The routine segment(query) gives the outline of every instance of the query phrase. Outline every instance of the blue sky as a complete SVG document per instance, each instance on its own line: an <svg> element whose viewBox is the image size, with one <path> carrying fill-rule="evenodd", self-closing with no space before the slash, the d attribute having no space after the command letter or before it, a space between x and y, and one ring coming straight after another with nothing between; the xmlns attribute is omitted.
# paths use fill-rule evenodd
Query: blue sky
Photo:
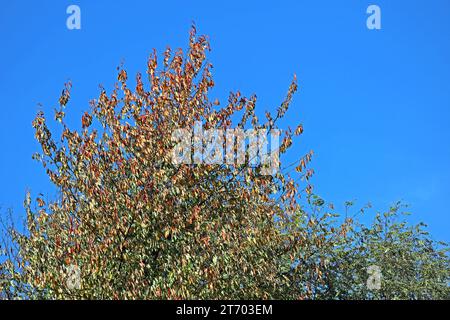
<svg viewBox="0 0 450 320"><path fill-rule="evenodd" d="M212 48L209 58L213 64L216 85L213 95L224 100L230 91L239 90L246 95L257 94L259 110L274 110L282 100L294 72L298 76L301 89L281 127L303 123L305 132L292 149L286 163L311 149L316 152L312 165L316 172L314 179L315 191L326 199L337 204L356 198L360 206L369 201L380 211L399 199L409 203L413 221L423 220L428 223L435 238L450 241L450 216L448 200L450 196L450 3L446 0L389 1L385 0L299 1L225 1L221 4L210 1L40 1L20 1L3 2L0 7L0 95L2 103L0 133L0 205L4 208L12 207L19 214L23 214L22 203L27 188L36 196L40 192L51 195L56 194L40 165L30 158L38 149L31 123L40 103L49 115L57 104L57 100L65 82L70 78L73 84L72 99L68 107L69 117L78 126L81 113L89 108L88 101L99 94L99 84L112 89L116 76L116 67L123 61L130 75L145 70L148 55L154 47L161 52L167 45L186 48L189 27L194 20L199 32L209 35ZM366 9L371 3L381 7L382 30L368 30L366 26ZM66 25L66 9L71 3L81 7L81 30L67 30Z"/></svg>

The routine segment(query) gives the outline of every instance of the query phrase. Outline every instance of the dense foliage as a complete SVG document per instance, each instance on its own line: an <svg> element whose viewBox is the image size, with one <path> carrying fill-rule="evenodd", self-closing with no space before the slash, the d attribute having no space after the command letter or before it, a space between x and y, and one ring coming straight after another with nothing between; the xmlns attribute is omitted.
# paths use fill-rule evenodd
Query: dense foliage
<svg viewBox="0 0 450 320"><path fill-rule="evenodd" d="M55 116L62 128L61 137L55 138L42 111L32 123L43 152L34 156L42 165L60 193L57 200L46 204L42 196L33 201L28 193L25 202L27 217L25 232L5 224L0 265L0 298L115 299L260 298L296 299L449 298L449 262L445 244L434 243L421 226L410 227L398 218L402 207L396 206L386 213L377 215L373 224L367 228L354 217L339 217L332 206L313 194L309 180L313 173L308 167L313 152L303 156L294 164L281 168L276 175L261 175L258 168L245 164L241 165L173 164L171 154L174 144L170 135L177 128L193 128L195 121L201 121L205 129L254 128L270 131L286 113L297 88L296 79L291 83L286 98L273 115L267 112L265 121L259 121L255 113L256 95L246 99L239 92L231 94L225 106L209 99L209 92L214 85L210 64L205 57L210 45L205 37L197 36L193 27L187 52L166 50L160 63L155 52L148 59L147 82L138 73L134 89L130 87L126 71L119 67L117 84L111 93L102 90L98 99L91 101L91 110L81 117L81 130L70 130L65 121L65 108L70 98L70 83L63 90ZM381 289L368 289L368 267L372 265L380 266L381 274ZM286 130L279 146L281 155L288 150L294 137L303 132L301 124L294 131ZM79 271L79 285L70 285L69 279L74 269Z"/></svg>

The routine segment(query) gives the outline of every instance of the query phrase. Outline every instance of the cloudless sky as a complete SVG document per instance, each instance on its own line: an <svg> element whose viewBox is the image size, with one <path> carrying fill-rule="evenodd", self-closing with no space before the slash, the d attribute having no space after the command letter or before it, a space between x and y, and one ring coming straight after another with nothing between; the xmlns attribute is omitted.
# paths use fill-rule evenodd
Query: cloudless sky
<svg viewBox="0 0 450 320"><path fill-rule="evenodd" d="M260 111L275 110L283 98L294 73L299 77L300 89L281 128L303 123L306 132L295 142L285 163L289 163L311 149L315 151L313 162L315 191L325 199L336 204L355 199L360 207L370 200L377 210L385 210L398 199L409 203L413 223L422 220L428 223L434 238L450 241L450 27L450 0L391 0L229 1L146 1L66 0L26 1L1 1L0 8L0 120L0 204L3 208L13 208L17 215L23 214L22 204L27 188L36 196L41 192L53 197L55 192L39 163L32 160L30 155L39 150L31 124L38 109L42 108L50 118L64 84L70 78L73 84L72 97L67 109L69 121L79 127L82 112L89 110L88 102L99 95L99 83L110 91L116 79L116 67L123 61L130 77L138 71L145 72L147 58L153 47L162 52L166 46L187 48L190 24L195 21L199 33L209 35L212 48L209 59L214 65L214 75L217 86L211 94L224 102L230 91L240 90L245 95L257 94ZM366 26L366 9L371 3L381 7L382 30L368 30ZM81 7L81 30L68 30L66 26L66 9L71 3Z"/></svg>

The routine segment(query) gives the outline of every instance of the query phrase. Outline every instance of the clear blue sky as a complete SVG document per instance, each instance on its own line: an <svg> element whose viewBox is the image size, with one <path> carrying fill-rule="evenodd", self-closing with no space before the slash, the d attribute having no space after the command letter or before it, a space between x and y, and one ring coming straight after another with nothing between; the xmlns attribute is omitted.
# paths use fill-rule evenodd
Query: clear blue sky
<svg viewBox="0 0 450 320"><path fill-rule="evenodd" d="M186 48L189 25L195 20L199 32L209 35L213 51L209 57L215 67L214 74L217 86L213 94L224 100L229 91L239 89L246 95L257 93L261 110L274 110L282 100L293 73L298 75L301 89L283 126L304 123L305 132L292 151L287 162L314 148L316 156L313 161L315 192L335 204L354 199L361 205L370 200L381 211L397 200L407 201L415 214L412 221L423 220L428 223L435 238L450 241L450 43L450 0L389 1L385 0L244 1L223 1L223 5L210 1L109 1L91 0L3 1L0 7L0 90L1 104L0 147L0 204L23 214L22 203L27 187L36 195L40 193L55 194L42 168L30 156L39 149L33 137L31 122L41 102L48 115L54 108L65 81L71 79L73 83L72 99L68 109L71 118L78 124L82 112L88 109L88 101L97 96L99 83L110 89L115 81L117 67L123 60L130 74L145 70L147 57L153 47L161 51L168 45ZM370 3L379 5L382 13L382 29L378 31L366 29L366 9ZM66 7L75 3L81 7L82 30L67 30L66 25Z"/></svg>

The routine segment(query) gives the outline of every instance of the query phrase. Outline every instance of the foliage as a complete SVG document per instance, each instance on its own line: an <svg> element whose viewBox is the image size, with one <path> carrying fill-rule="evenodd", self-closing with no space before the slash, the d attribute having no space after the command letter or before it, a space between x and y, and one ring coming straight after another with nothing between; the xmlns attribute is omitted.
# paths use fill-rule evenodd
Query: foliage
<svg viewBox="0 0 450 320"><path fill-rule="evenodd" d="M274 115L266 112L266 120L262 124L255 115L256 96L244 97L239 93L231 93L226 106L220 108L220 102L209 100L209 92L214 85L211 72L212 65L205 59L209 46L206 36L197 36L194 27L190 35L188 52L165 50L161 65L154 51L147 63L148 84L137 74L134 90L129 85L127 71L118 67L118 82L110 95L103 89L98 99L91 101L91 110L81 117L81 130L70 130L65 121L65 108L70 99L70 82L63 91L54 117L62 128L61 137L54 139L43 112L39 112L33 123L36 138L42 147L42 153L33 156L41 163L59 192L58 200L46 203L41 196L33 202L29 193L24 201L27 214L26 233L10 227L2 245L4 258L0 265L0 298L99 299L172 299L195 298L205 299L230 298L263 299L359 298L448 298L448 257L420 230L390 221L396 210L379 217L369 229L350 219L339 220L332 207L313 194L309 180L313 172L308 166L312 152L300 158L296 165L296 176L292 177L285 166L275 176L265 176L248 164L238 165L173 164L171 160L171 133L178 128L192 128L195 121L201 121L204 128L258 128L270 131L286 113L297 88L296 78L291 84L286 97ZM379 292L369 292L365 286L369 264L381 264L386 281ZM299 125L295 131L286 130L279 151L284 154L292 144L293 137L304 132ZM69 270L74 266L81 271L81 286L72 289L67 282Z"/></svg>
<svg viewBox="0 0 450 320"><path fill-rule="evenodd" d="M346 218L347 224L342 225L340 232L342 237L333 238L328 241L329 246L323 246L317 249L315 255L310 255L309 260L301 261L292 274L294 283L301 286L307 282L311 288L309 297L317 299L450 299L449 281L450 277L450 269L447 244L440 242L433 241L425 229L426 225L422 223L412 226L408 225L403 217L409 213L402 212L403 206L400 202L383 213L377 213L371 225L367 226L359 222L358 215L363 215L371 206L364 208L351 217ZM371 275L370 268L374 266L380 270L380 288L376 290L369 287L368 282ZM322 261L312 273L308 274L311 256ZM321 230L333 228L333 223L330 221L321 223ZM323 275L320 282L315 278L319 274ZM317 230L312 234L320 234ZM296 256L301 256L301 252Z"/></svg>

